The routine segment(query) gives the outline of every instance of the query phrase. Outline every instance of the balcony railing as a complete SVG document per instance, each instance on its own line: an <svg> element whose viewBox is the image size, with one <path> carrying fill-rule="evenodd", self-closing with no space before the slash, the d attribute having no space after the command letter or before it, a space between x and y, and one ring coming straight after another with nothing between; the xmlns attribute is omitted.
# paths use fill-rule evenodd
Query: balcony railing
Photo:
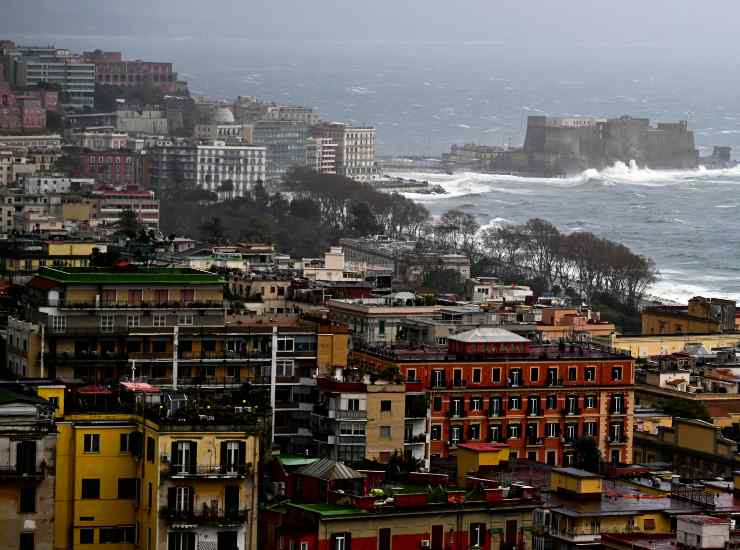
<svg viewBox="0 0 740 550"><path fill-rule="evenodd" d="M416 434L418 435L406 436L404 439L404 443L407 444L416 444L425 443L426 441L426 435L424 434Z"/></svg>
<svg viewBox="0 0 740 550"><path fill-rule="evenodd" d="M526 445L529 446L537 446L544 445L544 438L540 437L532 436L528 436L526 439Z"/></svg>
<svg viewBox="0 0 740 550"><path fill-rule="evenodd" d="M173 301L169 302L145 301L131 303L100 301L99 303L91 302L77 302L61 300L57 303L57 307L65 309L120 309L125 310L148 309L172 309L176 310L185 309L224 309L224 301L204 301L182 302Z"/></svg>
<svg viewBox="0 0 740 550"><path fill-rule="evenodd" d="M203 524L221 526L242 524L247 518L249 510L247 509L231 510L227 511L221 510L216 510L206 507L199 511L181 510L168 507L160 509L160 517L172 523Z"/></svg>
<svg viewBox="0 0 740 550"><path fill-rule="evenodd" d="M19 465L0 465L0 480L38 480L43 479L44 475L43 470L45 468L35 468L32 470L29 468L25 468Z"/></svg>
<svg viewBox="0 0 740 550"><path fill-rule="evenodd" d="M251 465L242 464L240 465L215 465L175 464L169 464L165 469L164 474L170 477L246 477L251 469Z"/></svg>

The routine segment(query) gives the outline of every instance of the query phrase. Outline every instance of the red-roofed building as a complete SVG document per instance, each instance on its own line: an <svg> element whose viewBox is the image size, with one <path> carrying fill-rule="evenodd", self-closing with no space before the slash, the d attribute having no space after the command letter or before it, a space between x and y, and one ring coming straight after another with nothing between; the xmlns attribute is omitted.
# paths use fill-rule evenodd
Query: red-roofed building
<svg viewBox="0 0 740 550"><path fill-rule="evenodd" d="M130 185L123 188L116 188L108 186L97 189L93 193L97 200L96 207L98 220L104 225L115 226L118 222L123 211L130 209L136 213L141 223L148 229L159 229L159 200L155 198L155 193L135 185Z"/></svg>

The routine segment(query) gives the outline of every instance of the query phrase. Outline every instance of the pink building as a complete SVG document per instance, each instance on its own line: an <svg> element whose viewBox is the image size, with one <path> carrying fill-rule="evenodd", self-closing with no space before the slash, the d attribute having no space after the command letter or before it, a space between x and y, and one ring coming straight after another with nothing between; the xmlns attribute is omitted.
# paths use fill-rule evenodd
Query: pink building
<svg viewBox="0 0 740 550"><path fill-rule="evenodd" d="M22 95L16 95L7 82L0 80L0 129L7 130L42 129L46 127L46 111L43 107L40 99L35 97Z"/></svg>
<svg viewBox="0 0 740 550"><path fill-rule="evenodd" d="M105 86L129 87L138 86L147 82L152 84L164 93L174 93L176 89L177 73L174 72L172 63L151 62L138 60L123 60L121 52L103 52L99 50L91 52L84 52L83 56L87 62L96 64L96 83Z"/></svg>
<svg viewBox="0 0 740 550"><path fill-rule="evenodd" d="M111 150L109 151L92 151L80 153L81 167L79 174L74 174L77 176L95 178L98 182L114 185L130 185L136 183L136 156L133 152L126 150Z"/></svg>
<svg viewBox="0 0 740 550"><path fill-rule="evenodd" d="M115 226L118 222L122 213L128 209L133 210L141 222L148 229L159 229L159 202L155 197L154 192L146 190L136 185L130 185L123 188L103 187L98 189L93 192L97 200L97 217L102 223L111 227Z"/></svg>

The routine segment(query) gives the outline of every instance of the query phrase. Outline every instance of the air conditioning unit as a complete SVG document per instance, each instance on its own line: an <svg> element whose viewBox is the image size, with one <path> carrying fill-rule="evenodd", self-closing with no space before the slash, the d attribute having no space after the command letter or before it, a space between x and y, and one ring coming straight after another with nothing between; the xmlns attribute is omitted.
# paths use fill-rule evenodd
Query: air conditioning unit
<svg viewBox="0 0 740 550"><path fill-rule="evenodd" d="M428 539L424 540L421 540L420 544L421 548L430 548L431 546L431 541Z"/></svg>

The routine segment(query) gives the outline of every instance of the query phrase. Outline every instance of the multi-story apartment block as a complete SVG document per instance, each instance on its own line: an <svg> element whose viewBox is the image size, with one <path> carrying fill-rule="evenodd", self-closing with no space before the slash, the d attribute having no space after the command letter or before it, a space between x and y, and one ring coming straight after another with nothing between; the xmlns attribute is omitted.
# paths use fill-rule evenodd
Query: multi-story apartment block
<svg viewBox="0 0 740 550"><path fill-rule="evenodd" d="M305 166L310 169L321 174L336 174L336 154L337 144L330 138L311 137L306 140L306 159Z"/></svg>
<svg viewBox="0 0 740 550"><path fill-rule="evenodd" d="M354 180L367 182L377 179L380 174L375 161L375 144L376 132L374 127L354 127L344 124L332 123L313 127L312 136L320 138L328 138L337 144L336 151L336 169L337 173Z"/></svg>
<svg viewBox="0 0 740 550"><path fill-rule="evenodd" d="M96 199L96 217L101 224L114 228L119 221L123 212L127 210L134 211L142 225L149 229L159 229L159 200L155 198L155 192L143 189L135 185L130 185L122 189L110 188L104 188L94 191L93 195Z"/></svg>
<svg viewBox="0 0 740 550"><path fill-rule="evenodd" d="M11 67L10 80L16 87L23 88L47 84L57 84L62 90L62 103L68 107L80 109L87 107L93 107L95 86L96 70L95 64L86 62L80 56L74 55L68 50L51 47L41 48L28 48L20 47L8 52Z"/></svg>
<svg viewBox="0 0 740 550"><path fill-rule="evenodd" d="M4 135L0 136L0 148L24 148L28 150L45 151L51 150L56 151L61 150L62 142L62 136L58 134L49 134L47 135Z"/></svg>
<svg viewBox="0 0 740 550"><path fill-rule="evenodd" d="M183 139L173 139L158 140L150 144L148 153L151 163L151 186L160 196L163 191L185 183L194 184L197 178L196 163L196 150L189 142Z"/></svg>
<svg viewBox="0 0 740 550"><path fill-rule="evenodd" d="M45 128L46 124L46 111L40 98L26 95L17 94L13 91L8 83L3 80L2 69L0 66L0 129L5 130L39 130Z"/></svg>
<svg viewBox="0 0 740 550"><path fill-rule="evenodd" d="M568 345L535 347L526 339L503 329L481 328L448 337L447 346L430 346L420 349L376 345L359 348L352 352L352 362L382 371L397 367L405 380L420 380L426 388L431 409L430 456L444 458L454 454L460 442L506 442L511 449L511 456L556 465L573 465L575 457L573 444L581 437L593 437L606 461L614 463L631 463L634 404L634 362L629 356L578 345Z"/></svg>
<svg viewBox="0 0 740 550"><path fill-rule="evenodd" d="M54 518L55 548L115 547L134 549L189 549L212 547L217 550L250 550L256 548L260 414L237 392L208 392L195 397L159 390L145 383L124 382L110 389L98 386L39 387L38 394L56 401L57 445L55 503L46 509Z"/></svg>
<svg viewBox="0 0 740 550"><path fill-rule="evenodd" d="M265 147L245 146L229 146L222 142L217 141L210 145L197 145L194 150L195 172L195 186L215 193L226 190L233 197L242 197L254 187L257 183L266 181L266 161L267 151Z"/></svg>
<svg viewBox="0 0 740 550"><path fill-rule="evenodd" d="M94 178L83 178L71 177L55 174L40 176L24 176L20 182L24 193L29 194L64 194L89 190L94 186L95 182Z"/></svg>
<svg viewBox="0 0 740 550"><path fill-rule="evenodd" d="M39 397L15 392L5 388L0 388L0 528L2 532L0 539L0 550L51 550L56 547L54 543L54 528L55 524L54 509L57 445L57 435L54 429L49 403Z"/></svg>
<svg viewBox="0 0 740 550"><path fill-rule="evenodd" d="M129 137L127 133L118 131L111 127L97 127L78 130L73 130L68 133L68 139L74 145L83 149L94 151L103 151L123 149L127 147Z"/></svg>
<svg viewBox="0 0 740 550"><path fill-rule="evenodd" d="M273 182L281 181L291 168L304 166L306 155L306 140L308 136L308 127L305 123L283 120L256 121L253 128L253 143L267 148L267 161L266 176L268 181Z"/></svg>
<svg viewBox="0 0 740 550"><path fill-rule="evenodd" d="M79 176L93 178L101 183L116 186L124 186L144 182L144 159L140 156L127 149L94 151L83 151L79 152L80 162Z"/></svg>
<svg viewBox="0 0 740 550"><path fill-rule="evenodd" d="M0 241L0 275L16 284L24 284L43 267L88 267L93 253L97 248L98 252L103 253L107 251L107 244L103 242L78 240L44 240L36 238L23 238L17 237Z"/></svg>
<svg viewBox="0 0 740 550"><path fill-rule="evenodd" d="M309 126L313 126L319 123L320 117L318 113L311 108L299 106L269 105L264 116L264 120L279 121L285 121L298 122Z"/></svg>
<svg viewBox="0 0 740 550"><path fill-rule="evenodd" d="M132 87L141 86L146 84L151 85L158 89L163 93L170 94L177 90L177 74L173 68L173 64L168 62L153 62L137 60L123 60L121 52L105 52L97 50L90 52L84 52L83 56L86 62L95 64L96 70L96 83L102 86L125 87Z"/></svg>

